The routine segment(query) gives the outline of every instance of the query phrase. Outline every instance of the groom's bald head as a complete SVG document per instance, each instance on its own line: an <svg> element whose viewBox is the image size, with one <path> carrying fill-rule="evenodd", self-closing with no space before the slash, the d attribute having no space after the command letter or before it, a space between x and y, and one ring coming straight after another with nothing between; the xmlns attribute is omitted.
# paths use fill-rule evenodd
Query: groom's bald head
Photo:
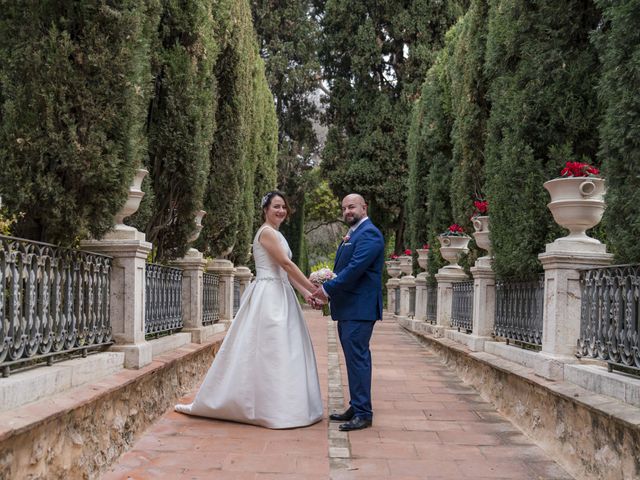
<svg viewBox="0 0 640 480"><path fill-rule="evenodd" d="M342 211L344 220L350 227L356 224L367 215L367 205L364 199L360 194L353 193L344 197L342 201Z"/></svg>

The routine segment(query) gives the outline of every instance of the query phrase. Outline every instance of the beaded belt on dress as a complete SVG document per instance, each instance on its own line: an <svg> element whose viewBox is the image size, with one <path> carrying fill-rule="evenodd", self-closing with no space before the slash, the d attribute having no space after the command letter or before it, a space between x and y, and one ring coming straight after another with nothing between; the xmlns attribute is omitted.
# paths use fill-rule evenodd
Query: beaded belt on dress
<svg viewBox="0 0 640 480"><path fill-rule="evenodd" d="M288 284L288 278L276 277L270 276L266 276L264 277L256 277L255 281L257 282L260 281L274 281L287 282Z"/></svg>

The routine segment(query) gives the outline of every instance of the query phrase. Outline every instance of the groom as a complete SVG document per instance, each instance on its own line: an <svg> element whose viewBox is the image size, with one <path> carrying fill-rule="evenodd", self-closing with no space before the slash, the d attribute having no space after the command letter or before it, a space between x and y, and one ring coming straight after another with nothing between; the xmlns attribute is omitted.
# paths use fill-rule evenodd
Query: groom
<svg viewBox="0 0 640 480"><path fill-rule="evenodd" d="M369 344L375 321L382 319L382 271L384 260L384 239L381 233L367 217L367 205L362 196L358 194L349 194L342 200L342 212L344 221L351 227L336 253L334 272L337 276L332 280L326 282L314 292L314 297L323 302L330 301L332 319L338 321L338 334L345 357L350 396L350 406L344 413L330 414L330 420L345 422L338 428L342 431L360 430L371 426L373 417L371 398L371 387L372 365Z"/></svg>

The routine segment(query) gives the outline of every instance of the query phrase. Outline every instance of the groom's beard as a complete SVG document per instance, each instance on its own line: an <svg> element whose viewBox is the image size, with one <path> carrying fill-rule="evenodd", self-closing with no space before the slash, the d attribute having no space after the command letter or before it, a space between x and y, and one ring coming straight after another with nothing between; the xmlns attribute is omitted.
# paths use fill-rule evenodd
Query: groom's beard
<svg viewBox="0 0 640 480"><path fill-rule="evenodd" d="M350 227L355 225L356 224L363 218L362 216L354 215L350 218L345 218L345 221Z"/></svg>

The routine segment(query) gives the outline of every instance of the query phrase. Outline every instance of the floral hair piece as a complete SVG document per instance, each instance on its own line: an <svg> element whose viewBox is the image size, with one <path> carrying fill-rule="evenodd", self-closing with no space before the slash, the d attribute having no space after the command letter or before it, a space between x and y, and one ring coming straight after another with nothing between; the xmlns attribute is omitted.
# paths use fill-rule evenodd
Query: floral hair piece
<svg viewBox="0 0 640 480"><path fill-rule="evenodd" d="M266 205L270 198L274 193L275 192L269 192L263 196L261 200L261 208L265 208Z"/></svg>

